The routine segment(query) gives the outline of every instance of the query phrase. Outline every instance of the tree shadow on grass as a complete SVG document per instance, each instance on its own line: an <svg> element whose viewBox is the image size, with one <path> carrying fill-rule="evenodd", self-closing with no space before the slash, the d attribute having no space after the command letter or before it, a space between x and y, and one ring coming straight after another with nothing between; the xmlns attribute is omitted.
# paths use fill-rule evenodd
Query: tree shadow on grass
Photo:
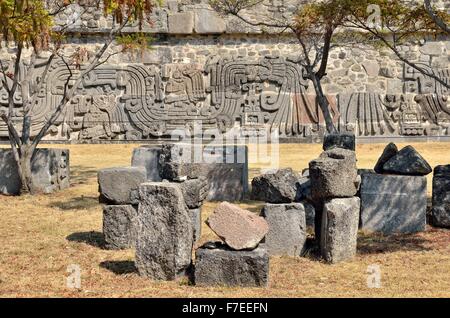
<svg viewBox="0 0 450 318"><path fill-rule="evenodd" d="M426 239L418 235L420 234L400 234L384 235L380 233L362 234L358 234L358 254L368 254L389 253L399 251L428 251L432 249L429 245L431 243Z"/></svg>
<svg viewBox="0 0 450 318"><path fill-rule="evenodd" d="M90 167L78 165L75 165L70 167L70 181L72 186L87 184L90 179L98 177L97 176L98 169L94 168L95 167Z"/></svg>
<svg viewBox="0 0 450 318"><path fill-rule="evenodd" d="M137 269L135 265L134 261L104 261L100 263L100 267L104 268L112 272L117 275L121 275L137 273Z"/></svg>
<svg viewBox="0 0 450 318"><path fill-rule="evenodd" d="M62 210L80 210L93 208L99 204L98 197L96 196L82 196L84 195L76 197L71 198L68 200L53 202L49 204L49 206L54 208L58 208Z"/></svg>
<svg viewBox="0 0 450 318"><path fill-rule="evenodd" d="M71 234L66 237L67 240L73 242L83 243L96 247L103 249L105 248L105 242L104 238L103 233L95 231L91 231L87 232L76 232Z"/></svg>

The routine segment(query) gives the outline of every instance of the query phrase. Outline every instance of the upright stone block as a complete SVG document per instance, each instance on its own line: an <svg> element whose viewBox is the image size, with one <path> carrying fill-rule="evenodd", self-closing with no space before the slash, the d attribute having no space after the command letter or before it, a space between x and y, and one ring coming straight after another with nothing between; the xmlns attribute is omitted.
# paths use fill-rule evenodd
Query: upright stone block
<svg viewBox="0 0 450 318"><path fill-rule="evenodd" d="M146 181L147 175L146 169L143 167L115 167L100 170L98 173L98 180L100 196L100 202L108 204L116 204L120 205L127 204L138 204L138 189L140 184Z"/></svg>
<svg viewBox="0 0 450 318"><path fill-rule="evenodd" d="M450 227L450 165L441 165L434 168L432 198L432 222L434 226L441 227Z"/></svg>
<svg viewBox="0 0 450 318"><path fill-rule="evenodd" d="M163 144L160 159L160 174L162 178L170 180L181 181L188 179L194 179L203 176L208 180L209 185L208 200L231 201L238 201L244 198L244 194L248 191L248 164L247 147L239 145L209 145L205 146L201 145L185 144L180 143L178 144Z"/></svg>
<svg viewBox="0 0 450 318"><path fill-rule="evenodd" d="M356 197L350 198L342 198L332 199L324 203L323 210L320 243L322 257L329 263L335 263L348 260L354 257L356 253L360 205L360 199Z"/></svg>
<svg viewBox="0 0 450 318"><path fill-rule="evenodd" d="M162 145L159 162L160 170L160 175L163 179L179 181L183 181L187 179L194 179L205 174L204 165L202 158L202 151L201 146L194 146L190 144L183 144L166 144Z"/></svg>
<svg viewBox="0 0 450 318"><path fill-rule="evenodd" d="M107 249L124 249L134 247L137 234L136 233L136 220L137 212L136 208L131 205L105 205L103 209L103 232Z"/></svg>
<svg viewBox="0 0 450 318"><path fill-rule="evenodd" d="M134 149L132 156L131 165L137 167L145 167L147 174L147 181L161 181L159 170L159 158L161 151L161 146L153 146L149 147L145 146L141 146L141 147Z"/></svg>
<svg viewBox="0 0 450 318"><path fill-rule="evenodd" d="M356 142L355 141L355 136L354 134L342 133L333 133L329 134L325 134L324 139L323 145L323 149L324 151L329 150L333 148L341 148L349 150L355 151Z"/></svg>
<svg viewBox="0 0 450 318"><path fill-rule="evenodd" d="M156 280L174 280L181 276L185 275L190 267L193 242L193 227L190 213L186 205L181 191L178 185L172 183L164 182L156 183L143 183L139 188L140 203L138 208L137 225L136 256L135 262L140 275Z"/></svg>
<svg viewBox="0 0 450 318"><path fill-rule="evenodd" d="M70 180L69 149L42 148L38 148L31 164L32 176L32 181L36 190L43 193L51 193L55 191L64 189L70 187ZM18 173L18 169L12 153L11 149L7 148L0 148L0 193L10 195L15 195L19 194L21 187L21 181Z"/></svg>
<svg viewBox="0 0 450 318"><path fill-rule="evenodd" d="M322 153L319 158L314 160L309 163L309 169L311 185L311 194L314 201L322 201L329 198L342 197L353 197L357 192L359 184L359 179L357 174L356 161L356 157L353 151L340 148L333 148Z"/></svg>
<svg viewBox="0 0 450 318"><path fill-rule="evenodd" d="M206 177L209 183L209 191L207 199L217 201L239 201L243 199L248 190L248 148L244 145L208 145L203 148L204 160L208 162L206 172Z"/></svg>
<svg viewBox="0 0 450 318"><path fill-rule="evenodd" d="M306 207L301 203L292 203L290 204L267 204L263 207L261 215L265 218L269 226L269 230L264 239L266 249L270 255L277 255L300 256L305 244L307 235L306 228Z"/></svg>
<svg viewBox="0 0 450 318"><path fill-rule="evenodd" d="M421 176L381 175L379 174L362 174L361 195L361 223L362 229L386 234L397 233L411 233L425 231L426 219L427 195L426 188L426 178Z"/></svg>
<svg viewBox="0 0 450 318"><path fill-rule="evenodd" d="M269 256L265 249L261 246L253 250L235 251L228 249L224 244L210 242L196 250L195 281L195 285L206 286L229 286L252 287L263 287L267 286L269 277Z"/></svg>

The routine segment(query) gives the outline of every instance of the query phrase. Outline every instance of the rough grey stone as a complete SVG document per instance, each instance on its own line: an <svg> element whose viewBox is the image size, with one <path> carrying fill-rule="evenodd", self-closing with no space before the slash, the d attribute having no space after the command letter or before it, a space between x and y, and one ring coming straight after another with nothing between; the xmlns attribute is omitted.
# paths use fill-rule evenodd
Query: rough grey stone
<svg viewBox="0 0 450 318"><path fill-rule="evenodd" d="M186 204L189 209L194 209L200 207L206 198L208 194L209 188L208 180L204 177L200 177L197 179L189 179L185 181L178 183L183 194Z"/></svg>
<svg viewBox="0 0 450 318"><path fill-rule="evenodd" d="M248 190L248 154L247 146L243 145L221 145L207 146L187 144L167 144L162 146L160 161L160 174L164 179L173 180L181 180L192 179L204 176L208 181L209 185L208 200L231 201L238 201L243 199Z"/></svg>
<svg viewBox="0 0 450 318"><path fill-rule="evenodd" d="M421 176L381 175L379 174L366 174L362 176L361 193L361 223L362 229L386 234L397 233L411 233L425 230L426 218L427 195L426 188L426 178Z"/></svg>
<svg viewBox="0 0 450 318"><path fill-rule="evenodd" d="M311 197L311 183L309 177L305 177L303 176L298 179L297 190L295 199L295 203L305 199L310 199Z"/></svg>
<svg viewBox="0 0 450 318"><path fill-rule="evenodd" d="M251 199L273 203L288 203L292 202L296 199L299 186L299 182L300 176L293 172L291 168L284 168L286 169L281 169L255 177L252 181Z"/></svg>
<svg viewBox="0 0 450 318"><path fill-rule="evenodd" d="M335 263L348 260L354 257L356 253L360 205L360 199L356 197L344 198L331 199L324 204L321 230L320 245L322 257L328 262Z"/></svg>
<svg viewBox="0 0 450 318"><path fill-rule="evenodd" d="M384 149L373 170L377 173L383 173L383 165L398 153L398 149L396 145L395 144L391 142Z"/></svg>
<svg viewBox="0 0 450 318"><path fill-rule="evenodd" d="M432 199L432 222L434 226L441 227L450 227L450 165L441 165L434 168L433 182Z"/></svg>
<svg viewBox="0 0 450 318"><path fill-rule="evenodd" d="M328 150L336 147L350 150L355 151L355 135L353 134L339 133L331 133L329 134L325 134L323 144L323 150Z"/></svg>
<svg viewBox="0 0 450 318"><path fill-rule="evenodd" d="M340 148L333 148L322 153L319 158L314 160L309 163L309 167L311 184L311 195L314 201L320 201L328 198L341 197L353 197L357 192L359 182L358 182L355 153L353 151Z"/></svg>
<svg viewBox="0 0 450 318"><path fill-rule="evenodd" d="M426 175L432 172L432 168L424 158L411 146L406 146L384 164L383 167L384 172L406 175Z"/></svg>
<svg viewBox="0 0 450 318"><path fill-rule="evenodd" d="M177 13L173 13L168 15L168 32L171 34L189 34L193 32L194 24L194 16L193 12L181 12Z"/></svg>
<svg viewBox="0 0 450 318"><path fill-rule="evenodd" d="M195 284L202 286L231 286L252 287L267 286L269 278L269 257L267 251L261 246L251 251L237 251L229 250L224 244L210 242L196 250L195 279Z"/></svg>
<svg viewBox="0 0 450 318"><path fill-rule="evenodd" d="M189 212L190 214L193 227L193 242L197 242L200 239L201 235L202 218L201 215L201 208L198 208L194 209L189 209Z"/></svg>
<svg viewBox="0 0 450 318"><path fill-rule="evenodd" d="M98 180L100 196L100 202L108 204L138 204L138 189L140 184L146 181L146 177L147 173L145 167L115 167L100 170L98 173Z"/></svg>
<svg viewBox="0 0 450 318"><path fill-rule="evenodd" d="M139 188L140 201L138 209L137 224L136 257L136 267L141 275L157 280L173 280L186 274L191 264L191 257L193 242L193 227L190 212L187 208L180 189L178 185L167 182L151 182L141 184Z"/></svg>
<svg viewBox="0 0 450 318"><path fill-rule="evenodd" d="M124 249L134 247L136 238L136 220L137 212L136 208L131 205L105 205L103 208L103 233L107 248L112 249Z"/></svg>
<svg viewBox="0 0 450 318"><path fill-rule="evenodd" d="M196 33L203 34L208 34L221 33L226 30L226 24L224 19L223 19L216 13L212 10L204 8L206 9L199 9L195 10L195 24L194 29Z"/></svg>
<svg viewBox="0 0 450 318"><path fill-rule="evenodd" d="M161 150L161 146L155 146L149 147L143 146L133 150L131 164L132 166L145 167L147 174L147 181L162 181L159 173L159 158Z"/></svg>
<svg viewBox="0 0 450 318"><path fill-rule="evenodd" d="M162 147L159 161L160 171L160 175L163 179L184 181L186 179L193 179L206 174L204 170L205 165L202 161L201 154L202 156L202 149L198 146L193 146L190 144L164 144Z"/></svg>
<svg viewBox="0 0 450 318"><path fill-rule="evenodd" d="M308 202L304 201L300 203L302 203L305 209L306 223L307 227L314 227L315 225L315 214L316 214L314 206Z"/></svg>
<svg viewBox="0 0 450 318"><path fill-rule="evenodd" d="M261 215L265 218L269 226L269 230L265 237L264 242L269 255L277 255L300 256L305 244L307 235L306 230L306 207L301 203L292 203L290 204L267 204L263 207Z"/></svg>
<svg viewBox="0 0 450 318"><path fill-rule="evenodd" d="M50 193L70 187L70 182L69 149L38 148L32 162L32 182L37 192ZM19 194L21 187L21 181L18 173L17 166L12 153L11 149L5 148L0 150L0 193L8 195L15 195Z"/></svg>

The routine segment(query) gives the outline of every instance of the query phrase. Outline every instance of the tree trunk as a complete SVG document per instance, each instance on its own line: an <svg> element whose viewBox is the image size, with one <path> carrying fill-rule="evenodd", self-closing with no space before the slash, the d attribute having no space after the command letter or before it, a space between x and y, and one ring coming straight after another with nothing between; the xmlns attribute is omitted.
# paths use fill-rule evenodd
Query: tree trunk
<svg viewBox="0 0 450 318"><path fill-rule="evenodd" d="M330 133L336 133L337 131L333 123L331 114L330 110L330 106L328 100L324 94L322 88L321 83L320 81L315 74L311 74L310 78L313 83L317 98L317 100L318 104L322 111L324 118L326 126L327 132Z"/></svg>
<svg viewBox="0 0 450 318"><path fill-rule="evenodd" d="M33 152L34 152L32 147L28 145L22 145L19 150L19 160L17 163L18 167L18 171L21 182L21 187L20 194L30 193L32 194L34 193L33 180L31 165L32 165Z"/></svg>

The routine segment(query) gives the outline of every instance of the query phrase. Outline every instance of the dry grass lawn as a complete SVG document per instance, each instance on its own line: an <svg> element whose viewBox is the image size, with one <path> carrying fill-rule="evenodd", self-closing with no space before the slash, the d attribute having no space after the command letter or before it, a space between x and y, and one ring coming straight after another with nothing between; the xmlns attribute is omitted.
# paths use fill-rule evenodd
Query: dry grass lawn
<svg viewBox="0 0 450 318"><path fill-rule="evenodd" d="M185 282L154 282L138 276L133 263L134 254L132 250L112 251L102 249L102 209L97 200L96 172L100 168L129 165L132 151L137 145L68 145L71 152L71 188L52 195L13 197L1 196L0 204L0 297L7 297L430 297L450 297L450 230L428 228L426 232L418 234L386 237L361 233L358 243L358 255L354 260L336 265L327 265L311 257L305 258L273 257L270 261L270 284L268 288L203 288L191 286ZM280 165L298 170L305 168L310 160L318 156L321 150L320 145L284 144L280 147ZM450 163L450 143L422 143L414 145L432 166ZM357 151L359 168L372 168L384 145L377 144L358 145ZM80 265L82 272L81 290L74 290L66 287L67 268L71 264ZM367 288L367 267L374 263L381 267L381 289ZM202 242L216 238L207 227L203 226ZM202 211L204 219L213 210L216 203L208 202ZM258 212L260 206L253 202L242 202L242 206ZM251 176L258 172L259 165L251 165ZM431 192L431 174L429 180L429 195Z"/></svg>

